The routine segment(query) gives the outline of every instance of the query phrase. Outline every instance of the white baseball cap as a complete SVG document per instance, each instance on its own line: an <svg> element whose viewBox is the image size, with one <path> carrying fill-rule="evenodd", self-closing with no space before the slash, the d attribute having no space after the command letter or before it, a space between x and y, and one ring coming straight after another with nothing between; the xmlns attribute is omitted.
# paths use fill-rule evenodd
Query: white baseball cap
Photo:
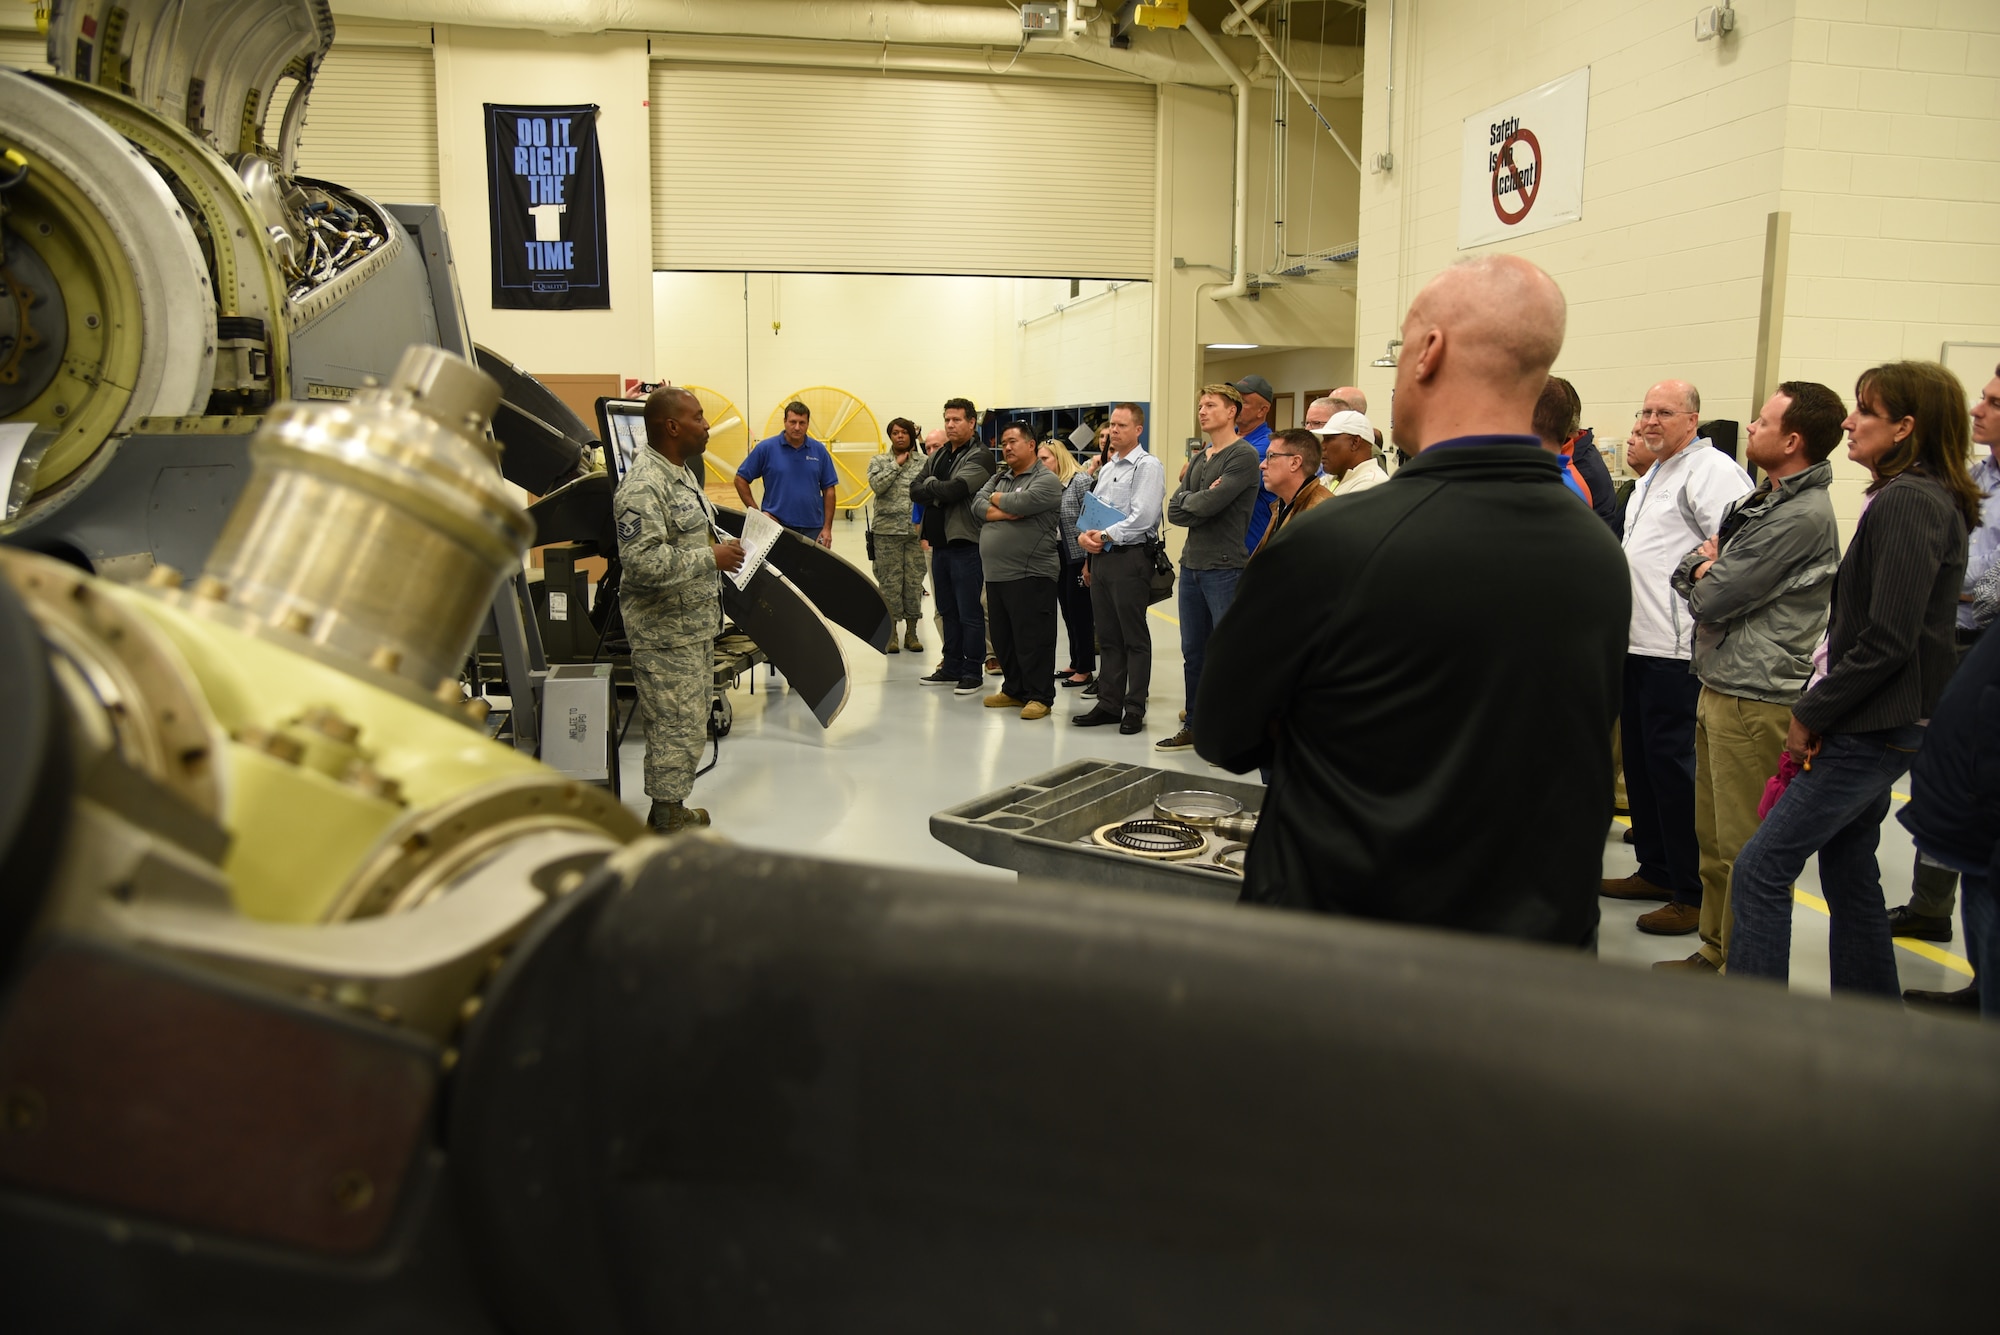
<svg viewBox="0 0 2000 1335"><path fill-rule="evenodd" d="M1374 429L1365 415L1353 410L1337 411L1324 425L1312 429L1314 434L1322 438L1343 435L1353 435L1372 441L1374 437Z"/></svg>

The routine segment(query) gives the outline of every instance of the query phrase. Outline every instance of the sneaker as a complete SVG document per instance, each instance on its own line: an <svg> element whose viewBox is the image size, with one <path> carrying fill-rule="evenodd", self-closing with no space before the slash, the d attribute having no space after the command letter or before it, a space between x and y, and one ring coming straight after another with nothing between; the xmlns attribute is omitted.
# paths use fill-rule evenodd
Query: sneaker
<svg viewBox="0 0 2000 1335"><path fill-rule="evenodd" d="M1174 751L1192 749L1192 739L1191 732L1184 727L1173 735L1156 743L1156 749L1162 751Z"/></svg>
<svg viewBox="0 0 2000 1335"><path fill-rule="evenodd" d="M997 692L984 698L983 705L987 708L1019 708L1025 703L1002 692Z"/></svg>
<svg viewBox="0 0 2000 1335"><path fill-rule="evenodd" d="M1887 918L1892 937L1903 937L1938 942L1949 942L1953 940L1952 919L1948 916L1930 916L1912 912L1906 904L1888 910Z"/></svg>
<svg viewBox="0 0 2000 1335"><path fill-rule="evenodd" d="M1642 915L1636 920L1639 930L1654 935L1687 935L1695 932L1699 928L1700 905L1670 902L1655 910Z"/></svg>
<svg viewBox="0 0 2000 1335"><path fill-rule="evenodd" d="M922 682L942 684L955 684L959 679L956 675L949 673L940 665L936 670L918 679Z"/></svg>
<svg viewBox="0 0 2000 1335"><path fill-rule="evenodd" d="M984 689L983 679L977 677L969 677L959 680L955 688L954 695L965 695L977 693Z"/></svg>
<svg viewBox="0 0 2000 1335"><path fill-rule="evenodd" d="M1606 897L1622 899L1671 901L1673 896L1669 889L1654 884L1636 873L1628 877L1619 879L1602 879L1600 894Z"/></svg>
<svg viewBox="0 0 2000 1335"><path fill-rule="evenodd" d="M1651 967L1656 971L1671 971L1710 976L1719 976L1719 968L1705 956L1698 952L1682 960L1667 960L1654 963Z"/></svg>
<svg viewBox="0 0 2000 1335"><path fill-rule="evenodd" d="M1097 681L1093 680L1089 685L1084 688L1083 693L1085 697L1096 698L1099 693Z"/></svg>
<svg viewBox="0 0 2000 1335"><path fill-rule="evenodd" d="M1047 704L1037 701L1026 703L1020 711L1020 717L1025 720L1037 720L1048 717L1051 712L1050 708Z"/></svg>
<svg viewBox="0 0 2000 1335"><path fill-rule="evenodd" d="M1004 670L997 657L989 656L985 663L985 670L988 675L1003 675Z"/></svg>

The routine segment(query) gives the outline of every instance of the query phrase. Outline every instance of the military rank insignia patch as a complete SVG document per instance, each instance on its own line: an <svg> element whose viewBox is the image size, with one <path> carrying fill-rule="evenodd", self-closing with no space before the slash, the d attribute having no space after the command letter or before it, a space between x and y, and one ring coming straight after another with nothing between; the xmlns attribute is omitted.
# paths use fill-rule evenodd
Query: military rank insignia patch
<svg viewBox="0 0 2000 1335"><path fill-rule="evenodd" d="M616 523L619 539L623 542L635 541L641 530L641 516L636 510L627 509L618 515Z"/></svg>

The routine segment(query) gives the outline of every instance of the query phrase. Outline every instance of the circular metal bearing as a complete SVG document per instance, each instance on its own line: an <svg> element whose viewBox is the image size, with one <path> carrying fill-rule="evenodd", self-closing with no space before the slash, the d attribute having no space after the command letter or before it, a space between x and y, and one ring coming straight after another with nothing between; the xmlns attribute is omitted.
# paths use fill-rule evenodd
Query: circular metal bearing
<svg viewBox="0 0 2000 1335"><path fill-rule="evenodd" d="M213 383L215 298L201 250L173 194L140 152L109 126L59 91L59 85L0 68L0 140L28 159L28 178L8 194L7 247L30 247L61 286L67 320L63 369L17 415L59 430L37 473L37 491L45 490L80 468L110 436L148 415L183 416L203 411Z"/></svg>

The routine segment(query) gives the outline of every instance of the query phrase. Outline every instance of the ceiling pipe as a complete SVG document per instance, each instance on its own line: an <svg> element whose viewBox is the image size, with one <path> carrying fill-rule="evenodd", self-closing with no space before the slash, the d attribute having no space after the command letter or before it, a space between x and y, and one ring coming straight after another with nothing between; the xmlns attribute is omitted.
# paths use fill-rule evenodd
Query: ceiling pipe
<svg viewBox="0 0 2000 1335"><path fill-rule="evenodd" d="M1228 78L1234 89L1235 135L1232 232L1232 278L1230 283L1205 285L1199 290L1217 301L1245 295L1248 291L1247 253L1249 124L1251 83L1249 79L1221 48L1198 19L1190 15L1186 21L1186 28Z"/></svg>
<svg viewBox="0 0 2000 1335"><path fill-rule="evenodd" d="M1262 49L1265 56L1292 87L1358 172L1361 166L1358 156L1331 125L1317 104L1279 57L1261 26L1249 21L1248 12L1237 0L1230 0L1234 13L1243 19L1243 25Z"/></svg>
<svg viewBox="0 0 2000 1335"><path fill-rule="evenodd" d="M810 65L799 53L775 50L777 42L791 42L823 54L830 66L1076 79L1083 70L1102 78L1106 72L1150 83L1224 87L1231 82L1192 37L1166 31L1139 33L1129 48L1112 48L1105 21L1095 21L1085 36L1030 41L1023 49L1018 17L1013 10L963 4L852 2L799 3L794 0L332 0L338 19L544 31L562 35L587 35L610 31L641 33L668 39L655 44L654 55L676 59L687 53L729 52L708 57L747 63ZM1310 55L1342 80L1360 71L1362 54L1355 48L1331 46ZM1251 42L1230 40L1243 64L1264 60Z"/></svg>
<svg viewBox="0 0 2000 1335"><path fill-rule="evenodd" d="M808 0L336 0L334 13L355 18L510 28L572 34L594 34L613 30L675 32L750 37L796 37L863 42L900 42L1017 48L1023 39L1019 16L1015 9L959 4L919 3L915 0L871 0L867 3L827 3Z"/></svg>
<svg viewBox="0 0 2000 1335"><path fill-rule="evenodd" d="M1220 25L1223 33L1233 36L1243 36L1247 30L1256 26L1251 21L1251 16L1266 4L1269 0L1247 0L1247 3L1239 5L1233 13L1224 16Z"/></svg>

